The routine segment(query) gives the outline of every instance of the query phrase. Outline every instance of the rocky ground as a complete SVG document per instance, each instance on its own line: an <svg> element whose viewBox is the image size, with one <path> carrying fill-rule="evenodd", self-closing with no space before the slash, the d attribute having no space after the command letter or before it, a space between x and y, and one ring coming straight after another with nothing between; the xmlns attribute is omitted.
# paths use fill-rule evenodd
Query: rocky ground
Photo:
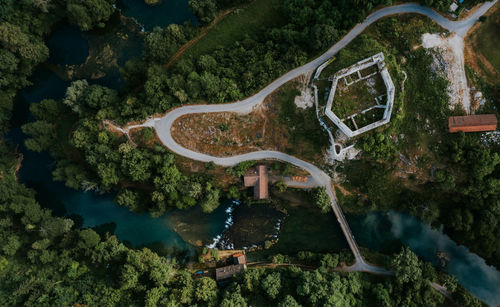
<svg viewBox="0 0 500 307"><path fill-rule="evenodd" d="M449 102L451 107L461 106L467 113L471 113L471 103L470 90L467 81L464 63L464 47L463 38L455 34L445 37L439 34L424 33L422 37L422 44L423 48L436 50L437 52L434 56L434 68L438 71L442 71L447 79L450 81L448 88L448 93L450 98Z"/></svg>

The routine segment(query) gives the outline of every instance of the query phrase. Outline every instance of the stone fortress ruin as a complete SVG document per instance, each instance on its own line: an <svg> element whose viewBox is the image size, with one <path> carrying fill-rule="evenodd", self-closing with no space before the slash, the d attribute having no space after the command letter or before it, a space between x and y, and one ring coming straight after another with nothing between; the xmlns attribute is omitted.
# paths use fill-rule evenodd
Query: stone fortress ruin
<svg viewBox="0 0 500 307"><path fill-rule="evenodd" d="M319 106L318 99L318 90L314 80L320 80L321 71L335 59L328 61L318 67L311 84L314 90L315 101L318 118L321 124L328 132L332 145L329 151L330 156L335 160L343 160L358 154L353 145L345 147L340 140L344 141L386 124L390 121L395 95L395 87L387 69L383 52L362 60L329 76L327 81L331 82L331 88L325 88L326 107ZM325 121L334 123L333 132L331 128L322 118L322 113L326 116ZM339 142L335 141L334 133Z"/></svg>

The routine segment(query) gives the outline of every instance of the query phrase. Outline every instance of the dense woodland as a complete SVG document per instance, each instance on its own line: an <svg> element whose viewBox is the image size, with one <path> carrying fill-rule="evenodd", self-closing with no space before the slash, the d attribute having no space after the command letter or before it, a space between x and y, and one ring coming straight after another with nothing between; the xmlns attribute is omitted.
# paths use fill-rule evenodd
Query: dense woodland
<svg viewBox="0 0 500 307"><path fill-rule="evenodd" d="M71 306L79 303L94 306L175 306L180 305L223 306L271 305L288 306L361 305L408 306L412 305L439 306L445 304L443 296L430 288L430 281L445 282L459 304L478 307L480 303L451 279L440 280L432 266L422 262L408 249L402 250L389 265L396 272L396 277L377 277L359 273L344 274L330 270L339 263L334 254L314 258L298 257L319 268L305 272L295 267L283 269L251 269L226 287L219 288L213 279L206 277L196 279L172 259L168 260L147 249L132 249L119 242L116 237L81 228L77 218L57 217L36 202L34 192L17 181L16 174L21 162L14 149L1 141L0 149L0 306L26 305ZM141 145L136 148L124 138L103 129L102 119L113 119L121 123L131 119L139 119L156 112L163 112L180 103L202 99L220 102L239 98L250 93L289 68L298 65L326 46L297 47L309 32L313 34L316 20L323 20L319 26L341 34L368 11L364 3L338 5L332 1L307 1L306 16L299 17L301 1L284 1L283 11L291 19L290 24L271 32L277 43L270 43L270 37L249 39L200 58L198 63L187 59L165 72L161 66L168 58L146 58L129 62L124 69L129 88L140 92L120 94L99 85L90 85L84 80L73 82L62 101L46 100L32 105L30 109L38 121L23 126L23 131L32 136L26 143L27 147L35 151L48 150L59 161L53 177L74 188L104 191L118 190L117 202L136 210L148 210L158 215L169 206L185 208L199 203L208 212L217 206L220 193L208 176L191 177L180 173L174 163L174 157L162 147ZM50 52L42 40L57 22L65 18L85 31L102 26L114 11L114 1L96 0L78 1L0 0L0 123L2 135L7 131L16 91L30 84L28 78L36 65L46 60ZM190 26L178 26L184 38L172 27L151 32L145 44L145 55L154 54L155 34L168 50L173 50L169 42L179 45L196 33ZM338 13L348 9L354 16L314 16L320 4ZM203 23L210 22L212 7L201 8L197 14ZM227 1L215 2L216 9L223 9L233 4ZM478 177L486 180L492 172L477 170ZM280 52L289 48L298 48L293 52L281 58ZM247 69L250 74L240 80L241 72L231 70ZM142 137L146 142L152 137L150 132L143 132ZM148 204L148 208L138 208L144 203ZM269 69L274 60L277 66Z"/></svg>

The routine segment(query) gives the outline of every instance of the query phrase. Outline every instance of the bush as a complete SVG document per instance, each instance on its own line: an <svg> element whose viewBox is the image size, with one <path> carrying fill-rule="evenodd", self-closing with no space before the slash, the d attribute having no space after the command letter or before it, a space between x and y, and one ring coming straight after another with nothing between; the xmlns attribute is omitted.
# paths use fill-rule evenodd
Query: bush
<svg viewBox="0 0 500 307"><path fill-rule="evenodd" d="M219 259L219 252L217 248L215 248L211 250L211 255L214 259L218 261Z"/></svg>
<svg viewBox="0 0 500 307"><path fill-rule="evenodd" d="M289 263L290 261L289 257L287 255L277 254L273 256L272 255L272 260L273 264L278 264Z"/></svg>
<svg viewBox="0 0 500 307"><path fill-rule="evenodd" d="M315 188L311 191L312 197L313 202L320 208L322 212L326 212L330 209L331 205L331 201L329 196L326 191L325 187L319 187Z"/></svg>
<svg viewBox="0 0 500 307"><path fill-rule="evenodd" d="M141 132L142 136L147 143L153 136L155 134L153 133L153 129L149 127L147 127L141 130L143 131Z"/></svg>
<svg viewBox="0 0 500 307"><path fill-rule="evenodd" d="M245 161L240 163L234 167L228 168L226 172L227 172L227 174L237 177L240 177L244 175L256 162L257 161Z"/></svg>
<svg viewBox="0 0 500 307"><path fill-rule="evenodd" d="M276 191L281 193L286 191L287 187L287 186L283 180L281 180L277 181L274 185L274 189L275 187Z"/></svg>
<svg viewBox="0 0 500 307"><path fill-rule="evenodd" d="M227 131L228 129L228 125L226 123L222 123L219 125L219 129L223 132Z"/></svg>

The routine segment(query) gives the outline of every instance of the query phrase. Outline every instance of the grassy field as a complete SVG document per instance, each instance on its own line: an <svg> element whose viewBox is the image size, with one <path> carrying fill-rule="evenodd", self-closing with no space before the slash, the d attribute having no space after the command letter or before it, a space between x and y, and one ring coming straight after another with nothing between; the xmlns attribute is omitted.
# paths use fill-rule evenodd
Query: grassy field
<svg viewBox="0 0 500 307"><path fill-rule="evenodd" d="M275 96L274 100L279 107L279 113L278 118L280 123L286 126L289 134L288 141L288 145L285 149L286 153L297 156L308 161L321 161L321 156L323 151L329 143L327 134L321 127L316 117L315 109L313 107L305 109L297 108L294 101L295 97L301 93L293 83L288 83L275 92Z"/></svg>
<svg viewBox="0 0 500 307"><path fill-rule="evenodd" d="M279 5L282 0L256 0L245 7L237 8L215 26L183 55L183 57L188 56L196 57L209 52L220 46L227 47L236 41L244 39L247 35L250 37L256 37L264 34L269 29L283 24L287 21L279 17L283 15L279 11Z"/></svg>
<svg viewBox="0 0 500 307"><path fill-rule="evenodd" d="M487 18L483 23L479 23L475 29L466 37L465 44L465 57L467 73L467 77L487 96L495 100L500 97L500 93L498 89L500 86L500 49L497 47L500 46L500 11L500 4L492 8ZM489 111L494 112L491 108Z"/></svg>
<svg viewBox="0 0 500 307"><path fill-rule="evenodd" d="M486 60L490 62L497 74L500 74L500 8L499 10L500 5L497 4L496 11L490 15L477 31L476 43L478 48L477 51L484 56Z"/></svg>

